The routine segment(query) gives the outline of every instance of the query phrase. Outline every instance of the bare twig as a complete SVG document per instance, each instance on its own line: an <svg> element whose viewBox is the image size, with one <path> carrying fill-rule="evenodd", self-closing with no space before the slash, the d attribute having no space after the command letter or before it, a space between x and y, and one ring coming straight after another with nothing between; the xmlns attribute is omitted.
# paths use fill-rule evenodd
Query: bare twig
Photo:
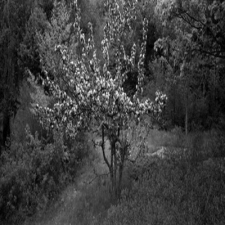
<svg viewBox="0 0 225 225"><path fill-rule="evenodd" d="M108 176L109 174L110 173L99 174L95 173L96 176L94 178L87 182L83 182L88 185L89 185L94 182L97 178L99 178L103 176Z"/></svg>

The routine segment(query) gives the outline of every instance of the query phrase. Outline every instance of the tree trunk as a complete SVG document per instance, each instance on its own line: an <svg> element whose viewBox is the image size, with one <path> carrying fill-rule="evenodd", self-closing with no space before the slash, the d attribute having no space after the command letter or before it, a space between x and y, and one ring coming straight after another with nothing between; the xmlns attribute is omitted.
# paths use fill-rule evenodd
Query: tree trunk
<svg viewBox="0 0 225 225"><path fill-rule="evenodd" d="M10 128L10 115L8 115L7 111L6 111L3 116L3 146L6 146L7 144L8 138L10 138L10 133L11 135Z"/></svg>
<svg viewBox="0 0 225 225"><path fill-rule="evenodd" d="M188 105L186 102L185 111L185 134L188 135Z"/></svg>
<svg viewBox="0 0 225 225"><path fill-rule="evenodd" d="M105 154L105 139L106 135L104 129L106 129L103 124L102 129L102 143L101 147L102 147L103 158L107 165L109 170L111 187L110 188L112 201L115 202L120 198L122 179L122 175L124 166L125 156L124 149L117 149L116 143L119 142L120 144L119 137L120 133L118 132L116 135L108 136L110 147L111 154L110 155L110 159L107 159L106 155ZM121 159L119 159L117 154L117 150L118 150L118 154L120 154Z"/></svg>
<svg viewBox="0 0 225 225"><path fill-rule="evenodd" d="M123 170L123 166L124 166L122 162L119 168L119 173L118 188L118 198L122 197L119 195L121 195L122 181Z"/></svg>

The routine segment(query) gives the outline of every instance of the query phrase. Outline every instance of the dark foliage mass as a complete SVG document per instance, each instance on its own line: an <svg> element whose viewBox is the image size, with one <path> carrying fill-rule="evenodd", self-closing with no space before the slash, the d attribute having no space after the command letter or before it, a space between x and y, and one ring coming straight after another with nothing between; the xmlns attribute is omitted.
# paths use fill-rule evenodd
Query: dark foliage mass
<svg viewBox="0 0 225 225"><path fill-rule="evenodd" d="M37 132L34 136L30 133L29 127L27 127L25 144L16 143L14 142L10 148L2 154L0 159L1 165L0 170L1 174L0 179L0 209L1 213L0 217L0 221L7 221L13 224L19 224L27 217L32 215L36 212L43 210L52 201L56 199L61 190L66 187L69 183L74 181L77 173L81 167L82 163L88 152L88 145L86 143L84 134L80 134L75 141L77 146L68 148L69 144L64 143L63 138L60 133L54 133L52 142L48 144L43 140L39 140Z"/></svg>

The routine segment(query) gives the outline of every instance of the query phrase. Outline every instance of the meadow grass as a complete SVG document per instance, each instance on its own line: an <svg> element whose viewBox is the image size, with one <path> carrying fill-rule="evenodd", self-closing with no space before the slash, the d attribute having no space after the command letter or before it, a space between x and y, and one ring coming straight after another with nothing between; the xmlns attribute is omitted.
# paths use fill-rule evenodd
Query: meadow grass
<svg viewBox="0 0 225 225"><path fill-rule="evenodd" d="M99 154L93 154L91 159L93 163L87 165L83 171L83 175L79 176L76 183L64 190L62 195L64 200L58 206L57 210L51 210L45 216L45 220L41 220L37 223L27 223L33 225L93 225L102 224L106 225L133 224L144 224L187 225L191 224L196 225L206 224L219 225L225 224L224 207L225 209L225 174L222 169L225 163L222 157L218 157L223 154L223 136L216 131L190 133L186 137L180 128L176 128L170 132L155 130L150 130L147 134L144 141L146 151L153 152L163 145L167 148L186 149L185 155L181 157L176 154L166 159L161 159L156 157L152 159L143 154L137 168L137 163L126 163L122 185L123 189L122 196L118 204L111 203L109 184L109 179L106 175L98 176L94 173L91 173L93 166L97 166L96 170L99 174L107 172L105 166L99 165L104 162ZM133 138L134 148L132 154L137 155L138 147L142 140L137 135ZM143 128L142 133L137 129L137 133L146 134ZM135 171L135 176L130 175Z"/></svg>

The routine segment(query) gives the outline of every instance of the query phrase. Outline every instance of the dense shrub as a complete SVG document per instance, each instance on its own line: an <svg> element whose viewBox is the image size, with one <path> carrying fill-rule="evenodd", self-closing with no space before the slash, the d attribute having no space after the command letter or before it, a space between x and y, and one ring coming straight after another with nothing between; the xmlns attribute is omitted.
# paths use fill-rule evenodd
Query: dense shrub
<svg viewBox="0 0 225 225"><path fill-rule="evenodd" d="M179 162L178 160L156 160L154 162L150 161L149 164L145 164L146 169L141 171L139 175L139 179L133 182L132 188L128 189L123 192L123 196L120 203L116 206L111 207L105 220L105 225L114 224L118 225L133 224L131 225L140 224L149 224L153 225L158 224L172 225L185 224L201 225L210 224L225 224L225 218L224 212L225 204L225 174L221 171L220 166L215 163L210 166L199 164L195 167L191 167L189 163L184 164Z"/></svg>
<svg viewBox="0 0 225 225"><path fill-rule="evenodd" d="M71 145L70 148L64 145L64 141L61 133L54 132L52 143L46 144L38 138L38 134L37 133L33 136L27 128L27 138L25 143L21 144L13 142L11 148L4 152L5 153L1 156L0 179L0 221L9 221L16 225L26 217L33 214L37 211L45 208L49 202L55 198L65 185L74 178L82 160L87 152L87 146L83 133L77 140L77 146ZM84 154L81 153L83 149Z"/></svg>

